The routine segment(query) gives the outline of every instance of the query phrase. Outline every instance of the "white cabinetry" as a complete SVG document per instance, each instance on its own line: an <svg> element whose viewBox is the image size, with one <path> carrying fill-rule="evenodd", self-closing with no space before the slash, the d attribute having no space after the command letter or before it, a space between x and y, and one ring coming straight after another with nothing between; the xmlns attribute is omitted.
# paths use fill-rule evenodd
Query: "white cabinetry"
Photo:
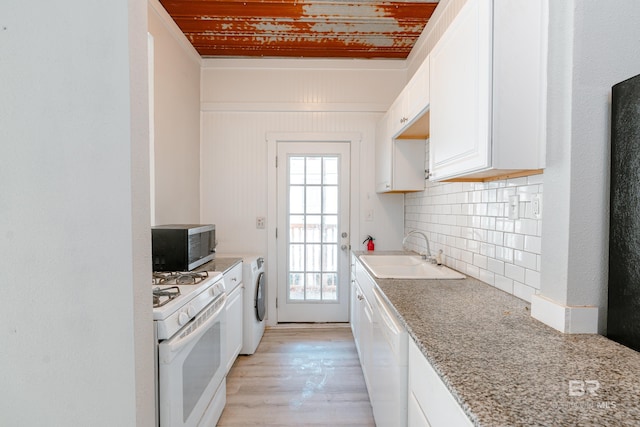
<svg viewBox="0 0 640 427"><path fill-rule="evenodd" d="M469 427L473 425L462 409L433 368L416 345L414 341L409 339L409 371L408 412L408 427L422 426L437 427Z"/></svg>
<svg viewBox="0 0 640 427"><path fill-rule="evenodd" d="M367 293L371 294L368 298L362 286L370 287L369 282L359 283L358 274L362 279L361 266L355 255L352 255L351 288L351 308L350 321L353 334L368 392L370 396L372 388L371 379L372 336L373 330L373 316L371 304L372 298L372 290L367 289Z"/></svg>
<svg viewBox="0 0 640 427"><path fill-rule="evenodd" d="M544 167L546 132L546 64L548 11L547 1L513 0L468 0L430 53L430 135L429 160L430 178L434 180L461 178L480 180L500 176L537 173Z"/></svg>
<svg viewBox="0 0 640 427"><path fill-rule="evenodd" d="M420 191L424 189L425 149L425 140L428 136L429 76L429 57L422 64L386 113L377 124L376 131L376 192L399 192Z"/></svg>
<svg viewBox="0 0 640 427"><path fill-rule="evenodd" d="M371 307L357 281L353 280L351 285L352 289L351 294L352 305L351 316L351 326L363 373L368 392L371 388L370 376L371 372L370 368L371 352L371 341L373 321L371 311Z"/></svg>
<svg viewBox="0 0 640 427"><path fill-rule="evenodd" d="M374 415L376 425L380 427L391 427L407 425L407 367L408 363L407 348L408 333L384 298L371 277L359 261L354 259L352 273L352 286L351 325Z"/></svg>
<svg viewBox="0 0 640 427"><path fill-rule="evenodd" d="M227 330L226 339L226 372L228 373L236 359L242 347L243 341L243 297L244 287L242 283L242 263L238 263L224 274L225 285L229 293L227 298L226 307Z"/></svg>

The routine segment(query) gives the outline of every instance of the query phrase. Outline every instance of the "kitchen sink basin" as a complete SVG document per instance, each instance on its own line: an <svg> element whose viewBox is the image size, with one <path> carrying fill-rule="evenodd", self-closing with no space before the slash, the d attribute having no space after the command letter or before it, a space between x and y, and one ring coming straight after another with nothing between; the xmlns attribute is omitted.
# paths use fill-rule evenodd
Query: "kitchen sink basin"
<svg viewBox="0 0 640 427"><path fill-rule="evenodd" d="M464 275L445 266L440 266L432 264L416 255L363 255L359 258L377 278L416 279L465 279Z"/></svg>

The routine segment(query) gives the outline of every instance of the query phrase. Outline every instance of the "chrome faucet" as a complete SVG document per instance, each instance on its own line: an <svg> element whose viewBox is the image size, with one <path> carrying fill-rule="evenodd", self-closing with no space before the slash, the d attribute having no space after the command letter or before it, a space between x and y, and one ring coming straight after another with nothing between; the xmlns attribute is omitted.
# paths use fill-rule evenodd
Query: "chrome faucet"
<svg viewBox="0 0 640 427"><path fill-rule="evenodd" d="M402 247L406 250L406 247L405 247L407 239L413 234L417 234L423 237L425 241L427 250L426 253L420 253L421 257L426 260L428 259L431 260L432 258L432 254L431 254L429 242L427 236L422 232L416 230L412 230L407 233L403 239L402 243Z"/></svg>

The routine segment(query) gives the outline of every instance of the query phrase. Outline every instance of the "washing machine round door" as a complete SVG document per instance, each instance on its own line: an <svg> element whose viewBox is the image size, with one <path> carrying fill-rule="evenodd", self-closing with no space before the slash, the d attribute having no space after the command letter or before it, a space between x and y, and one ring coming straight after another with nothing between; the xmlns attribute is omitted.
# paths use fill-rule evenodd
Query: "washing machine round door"
<svg viewBox="0 0 640 427"><path fill-rule="evenodd" d="M257 280L256 286L255 307L255 312L257 320L261 322L265 318L266 312L266 295L265 280L265 276L264 272L261 272Z"/></svg>

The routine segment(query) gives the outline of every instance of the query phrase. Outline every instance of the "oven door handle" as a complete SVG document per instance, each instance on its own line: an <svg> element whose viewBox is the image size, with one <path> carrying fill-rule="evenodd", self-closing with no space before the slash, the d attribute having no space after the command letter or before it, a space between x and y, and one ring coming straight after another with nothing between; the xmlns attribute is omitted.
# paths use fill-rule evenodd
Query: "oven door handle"
<svg viewBox="0 0 640 427"><path fill-rule="evenodd" d="M220 314L225 308L227 295L225 293L220 297L223 301L215 312L210 315L208 319L193 332L183 337L178 337L174 340L171 339L162 343L161 346L167 351L161 353L161 359L166 362L172 360L179 351L188 346L194 341L198 340L208 329L211 325L217 321ZM218 300L211 304L217 304L219 300ZM193 321L194 321L199 317L197 316ZM208 310L207 307L204 311Z"/></svg>

